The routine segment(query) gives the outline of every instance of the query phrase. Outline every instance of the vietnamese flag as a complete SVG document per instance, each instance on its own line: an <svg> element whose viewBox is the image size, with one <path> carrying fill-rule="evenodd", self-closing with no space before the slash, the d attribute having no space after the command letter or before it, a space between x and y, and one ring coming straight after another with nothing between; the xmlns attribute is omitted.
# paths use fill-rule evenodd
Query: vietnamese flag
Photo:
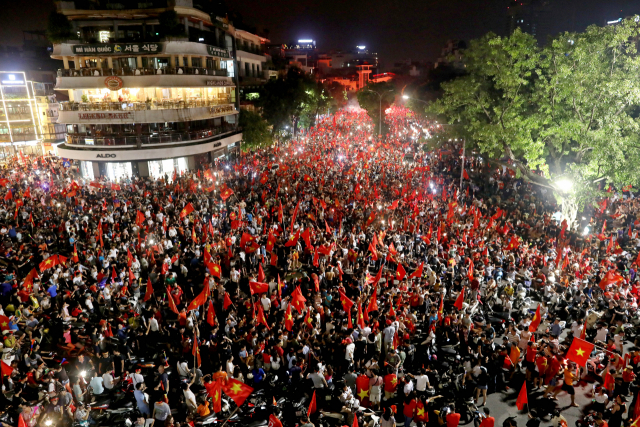
<svg viewBox="0 0 640 427"><path fill-rule="evenodd" d="M1 373L3 377L5 376L9 376L12 374L13 370L14 369L3 361L1 363L0 361L1 369Z"/></svg>
<svg viewBox="0 0 640 427"><path fill-rule="evenodd" d="M522 410L524 407L524 405L528 403L528 398L526 386L526 381L525 381L517 398L516 405L518 409L518 410Z"/></svg>
<svg viewBox="0 0 640 427"><path fill-rule="evenodd" d="M291 304L290 304L286 306L288 307L287 308L285 316L285 328L289 331L291 331L293 326L293 319L291 309Z"/></svg>
<svg viewBox="0 0 640 427"><path fill-rule="evenodd" d="M230 197L230 196L234 194L233 190L229 189L231 188L227 188L221 192L220 196L224 202L225 201Z"/></svg>
<svg viewBox="0 0 640 427"><path fill-rule="evenodd" d="M212 383L214 385L210 388L207 388L208 393L212 399L213 412L217 413L221 412L221 404L222 384L222 380L217 380Z"/></svg>
<svg viewBox="0 0 640 427"><path fill-rule="evenodd" d="M369 304L367 308L367 314L373 311L377 311L378 310L377 299L377 286L376 286L371 297Z"/></svg>
<svg viewBox="0 0 640 427"><path fill-rule="evenodd" d="M529 332L533 333L537 330L540 324L541 320L541 307L539 303L537 307L537 308L531 323L530 322L529 328Z"/></svg>
<svg viewBox="0 0 640 427"><path fill-rule="evenodd" d="M74 250L72 254L72 261L76 263L80 262L79 261L79 259L77 251L76 245L74 242Z"/></svg>
<svg viewBox="0 0 640 427"><path fill-rule="evenodd" d="M291 297L291 303L296 310L301 314L304 307L304 304L306 301L300 290L299 286L292 292Z"/></svg>
<svg viewBox="0 0 640 427"><path fill-rule="evenodd" d="M3 331L8 330L10 329L9 322L10 324L10 320L7 316L1 315L0 315L0 330Z"/></svg>
<svg viewBox="0 0 640 427"><path fill-rule="evenodd" d="M280 420L273 414L272 413L269 417L268 423L268 427L283 427L283 426ZM274 401L275 403L275 399L274 397Z"/></svg>
<svg viewBox="0 0 640 427"><path fill-rule="evenodd" d="M252 281L249 283L251 295L267 293L269 288L269 286L267 283Z"/></svg>
<svg viewBox="0 0 640 427"><path fill-rule="evenodd" d="M365 375L361 375L356 378L356 395L357 395L361 405L362 406L368 407L370 398L369 393L369 378Z"/></svg>
<svg viewBox="0 0 640 427"><path fill-rule="evenodd" d="M298 213L300 201L298 201L295 208L293 213L292 218L290 229L291 232L293 232L296 217ZM298 231L298 235L299 237L299 233ZM297 242L297 239L296 240Z"/></svg>
<svg viewBox="0 0 640 427"><path fill-rule="evenodd" d="M153 293L152 283L151 282L149 278L148 280L146 290L143 300L143 302L144 302L148 301L151 297Z"/></svg>
<svg viewBox="0 0 640 427"><path fill-rule="evenodd" d="M219 278L221 277L221 268L219 264L211 263L206 263L207 268L212 276Z"/></svg>
<svg viewBox="0 0 640 427"><path fill-rule="evenodd" d="M580 366L584 367L589 357L595 346L592 344L586 341L576 337L574 337L573 341L567 353L566 358L573 361Z"/></svg>
<svg viewBox="0 0 640 427"><path fill-rule="evenodd" d="M515 367L519 361L520 355L521 354L520 350L517 345L512 345L511 348L509 357Z"/></svg>
<svg viewBox="0 0 640 427"><path fill-rule="evenodd" d="M470 179L468 174L466 170L464 168L463 170L463 178L467 180L469 180Z"/></svg>
<svg viewBox="0 0 640 427"><path fill-rule="evenodd" d="M264 282L264 281L266 277L262 267L262 266L261 262L259 265L257 281L260 282Z"/></svg>
<svg viewBox="0 0 640 427"><path fill-rule="evenodd" d="M228 307L233 304L228 293L229 292L225 292L223 304L223 310L227 310Z"/></svg>
<svg viewBox="0 0 640 427"><path fill-rule="evenodd" d="M317 411L316 398L316 392L315 389L307 412L307 416L309 416L316 412Z"/></svg>
<svg viewBox="0 0 640 427"><path fill-rule="evenodd" d="M409 279L414 278L421 278L423 273L424 262L422 262L418 267L409 277Z"/></svg>
<svg viewBox="0 0 640 427"><path fill-rule="evenodd" d="M608 285L612 284L616 284L620 282L624 281L624 278L615 272L615 270L609 270L603 279L599 282L599 287L604 291Z"/></svg>
<svg viewBox="0 0 640 427"><path fill-rule="evenodd" d="M457 298L454 304L454 308L455 306L459 311L462 310L464 299L465 287L462 287L462 289Z"/></svg>
<svg viewBox="0 0 640 427"><path fill-rule="evenodd" d="M188 304L187 311L189 311L194 310L205 303L208 296L209 286L209 285L206 280L203 289L199 295L195 297L189 305Z"/></svg>
<svg viewBox="0 0 640 427"><path fill-rule="evenodd" d="M286 243L285 246L286 247L296 246L300 236L300 231L298 230L295 235L292 235Z"/></svg>
<svg viewBox="0 0 640 427"><path fill-rule="evenodd" d="M364 329L366 325L365 322L362 309L362 304L358 302L357 321L356 323L360 326L360 328Z"/></svg>
<svg viewBox="0 0 640 427"><path fill-rule="evenodd" d="M258 309L257 320L258 324L263 324L268 330L270 329L265 317L263 308L262 304L258 302Z"/></svg>
<svg viewBox="0 0 640 427"><path fill-rule="evenodd" d="M194 209L193 205L190 203L188 203L181 211L179 216L181 217L179 218L183 218L190 214Z"/></svg>
<svg viewBox="0 0 640 427"><path fill-rule="evenodd" d="M396 274L395 276L396 280L401 281L403 280L406 275L406 271L405 270L402 266L402 264L398 263Z"/></svg>
<svg viewBox="0 0 640 427"><path fill-rule="evenodd" d="M209 302L207 313L207 323L212 327L214 326L215 322L215 312L212 301L210 299Z"/></svg>
<svg viewBox="0 0 640 427"><path fill-rule="evenodd" d="M222 390L235 402L238 407L242 406L247 397L253 392L253 388L235 379L231 378L222 386Z"/></svg>
<svg viewBox="0 0 640 427"><path fill-rule="evenodd" d="M174 300L171 294L171 292L167 292L168 302L168 303L170 310L176 314L179 314L179 312L176 305Z"/></svg>
<svg viewBox="0 0 640 427"><path fill-rule="evenodd" d="M307 327L309 327L309 329L313 329L313 319L311 315L311 309L309 309L305 318L304 322Z"/></svg>

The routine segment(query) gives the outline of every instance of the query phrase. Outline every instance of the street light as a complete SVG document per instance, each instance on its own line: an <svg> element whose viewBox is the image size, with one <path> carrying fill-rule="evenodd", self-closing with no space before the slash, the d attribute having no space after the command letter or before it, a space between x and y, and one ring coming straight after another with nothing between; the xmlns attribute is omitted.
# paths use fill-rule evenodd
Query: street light
<svg viewBox="0 0 640 427"><path fill-rule="evenodd" d="M573 188L573 182L569 179L567 178L563 178L556 181L556 185L558 189L562 192L566 193L571 191Z"/></svg>
<svg viewBox="0 0 640 427"><path fill-rule="evenodd" d="M364 88L362 90L370 92L375 94L378 95L379 99L379 136L383 135L382 134L381 121L382 114L381 101L382 93L392 92L395 90L391 89L380 93L373 91L374 90Z"/></svg>
<svg viewBox="0 0 640 427"><path fill-rule="evenodd" d="M403 95L402 98L405 100L411 100L421 102L427 105L428 105L428 103L427 101L416 98L411 97L407 95Z"/></svg>

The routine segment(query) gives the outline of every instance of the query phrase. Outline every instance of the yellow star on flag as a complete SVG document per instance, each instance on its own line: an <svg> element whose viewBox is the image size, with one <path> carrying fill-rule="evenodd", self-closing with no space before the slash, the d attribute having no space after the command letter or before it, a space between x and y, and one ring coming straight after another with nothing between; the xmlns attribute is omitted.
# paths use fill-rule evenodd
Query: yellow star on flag
<svg viewBox="0 0 640 427"><path fill-rule="evenodd" d="M231 391L235 394L237 394L241 392L242 388L240 384L238 383L234 383L231 388Z"/></svg>
<svg viewBox="0 0 640 427"><path fill-rule="evenodd" d="M217 390L214 396L214 400L217 401L219 398L219 393Z"/></svg>
<svg viewBox="0 0 640 427"><path fill-rule="evenodd" d="M397 378L393 378L391 381L392 386L393 385L396 385L397 381Z"/></svg>
<svg viewBox="0 0 640 427"><path fill-rule="evenodd" d="M219 268L216 266L214 266L213 269L216 273L217 272L219 271Z"/></svg>
<svg viewBox="0 0 640 427"><path fill-rule="evenodd" d="M367 397L369 395L369 391L367 390L362 389L361 391L356 394L360 397L361 402L365 397Z"/></svg>
<svg viewBox="0 0 640 427"><path fill-rule="evenodd" d="M287 320L292 320L292 315L290 314L287 315Z"/></svg>
<svg viewBox="0 0 640 427"><path fill-rule="evenodd" d="M8 326L8 323L7 322L3 322L2 325L4 327Z"/></svg>
<svg viewBox="0 0 640 427"><path fill-rule="evenodd" d="M424 408L418 408L417 411L417 416L420 417L424 416Z"/></svg>
<svg viewBox="0 0 640 427"><path fill-rule="evenodd" d="M585 351L580 348L579 347L576 351L576 354L581 357L584 355Z"/></svg>

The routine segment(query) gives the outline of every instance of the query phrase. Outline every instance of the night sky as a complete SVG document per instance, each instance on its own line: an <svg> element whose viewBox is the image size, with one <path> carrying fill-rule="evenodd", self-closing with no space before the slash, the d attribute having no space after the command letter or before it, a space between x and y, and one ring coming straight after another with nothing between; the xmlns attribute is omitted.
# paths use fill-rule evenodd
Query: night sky
<svg viewBox="0 0 640 427"><path fill-rule="evenodd" d="M508 0L357 0L343 1L300 0L232 1L227 0L227 7L240 13L247 24L270 30L270 39L274 42L285 42L305 38L315 38L320 49L350 49L357 45L366 45L369 49L378 52L383 68L390 68L394 62L405 59L417 61L436 60L445 41L452 38L467 40L478 37L489 31L503 34L506 24L506 7ZM640 0L552 0L552 11L548 27L553 34L561 31L580 30L591 24L601 25L606 21L640 12ZM26 29L44 29L48 12L54 8L52 0L4 1L0 19L0 44L20 45L22 38L21 30Z"/></svg>

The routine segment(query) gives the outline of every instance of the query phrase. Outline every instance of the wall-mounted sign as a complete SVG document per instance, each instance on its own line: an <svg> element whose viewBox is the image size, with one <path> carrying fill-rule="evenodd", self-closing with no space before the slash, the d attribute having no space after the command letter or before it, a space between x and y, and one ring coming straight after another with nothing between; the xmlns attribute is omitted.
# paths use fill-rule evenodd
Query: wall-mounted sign
<svg viewBox="0 0 640 427"><path fill-rule="evenodd" d="M207 45L207 50L209 55L221 57L225 58L229 58L229 51L226 49L221 48L213 46Z"/></svg>
<svg viewBox="0 0 640 427"><path fill-rule="evenodd" d="M123 81L120 77L116 76L109 76L105 78L104 83L107 88L113 91L116 91L123 87Z"/></svg>
<svg viewBox="0 0 640 427"><path fill-rule="evenodd" d="M129 120L133 120L134 116L134 112L116 112L112 113L78 113L78 120L99 120L108 119Z"/></svg>
<svg viewBox="0 0 640 427"><path fill-rule="evenodd" d="M207 80L206 82L206 86L233 86L233 83L225 80Z"/></svg>
<svg viewBox="0 0 640 427"><path fill-rule="evenodd" d="M116 158L116 154L98 154L97 153L96 158Z"/></svg>
<svg viewBox="0 0 640 427"><path fill-rule="evenodd" d="M158 53L162 51L162 45L157 43L122 43L118 44L110 43L104 43L100 44L72 45L72 52L75 54L116 54L139 53Z"/></svg>
<svg viewBox="0 0 640 427"><path fill-rule="evenodd" d="M224 113L235 112L235 109L233 105L221 105L217 106L213 106L209 107L209 112L211 115L215 115Z"/></svg>

